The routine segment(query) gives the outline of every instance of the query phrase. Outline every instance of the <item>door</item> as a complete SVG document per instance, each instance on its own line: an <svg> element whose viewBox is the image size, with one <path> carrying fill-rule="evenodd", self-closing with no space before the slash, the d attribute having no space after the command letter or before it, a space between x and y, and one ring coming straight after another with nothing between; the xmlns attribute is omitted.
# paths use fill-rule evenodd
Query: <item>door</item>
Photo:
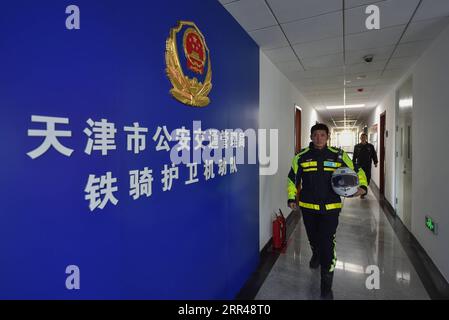
<svg viewBox="0 0 449 320"><path fill-rule="evenodd" d="M299 106L295 106L295 154L299 153L299 152L301 149L301 109Z"/></svg>
<svg viewBox="0 0 449 320"><path fill-rule="evenodd" d="M296 104L294 110L295 114L295 118L294 116L295 122L294 128L295 132L294 134L295 142L295 154L299 153L301 149L301 137L302 139L301 132L302 129L301 124L301 115L302 109L298 106ZM301 186L299 185L298 184L297 191L297 195L296 200L298 203L299 199L299 195L301 190Z"/></svg>
<svg viewBox="0 0 449 320"><path fill-rule="evenodd" d="M413 99L413 89L412 78L409 78L398 90L396 94L396 142L396 171L395 175L396 193L396 212L399 217L407 228L411 231L412 198L411 200L412 190L412 121Z"/></svg>
<svg viewBox="0 0 449 320"><path fill-rule="evenodd" d="M384 111L380 116L380 125L379 138L380 136L379 143L379 191L381 195L384 195L385 185L385 137L386 111Z"/></svg>

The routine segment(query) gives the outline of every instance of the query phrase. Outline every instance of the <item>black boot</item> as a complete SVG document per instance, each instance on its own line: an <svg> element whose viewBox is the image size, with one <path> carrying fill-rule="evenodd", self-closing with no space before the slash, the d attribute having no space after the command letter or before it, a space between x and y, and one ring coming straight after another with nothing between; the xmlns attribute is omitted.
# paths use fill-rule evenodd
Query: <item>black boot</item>
<svg viewBox="0 0 449 320"><path fill-rule="evenodd" d="M327 300L333 300L332 284L333 280L333 272L323 272L322 270L321 275L321 298Z"/></svg>
<svg viewBox="0 0 449 320"><path fill-rule="evenodd" d="M320 263L320 258L318 253L314 251L311 259L309 263L309 267L313 269L315 269L319 267Z"/></svg>

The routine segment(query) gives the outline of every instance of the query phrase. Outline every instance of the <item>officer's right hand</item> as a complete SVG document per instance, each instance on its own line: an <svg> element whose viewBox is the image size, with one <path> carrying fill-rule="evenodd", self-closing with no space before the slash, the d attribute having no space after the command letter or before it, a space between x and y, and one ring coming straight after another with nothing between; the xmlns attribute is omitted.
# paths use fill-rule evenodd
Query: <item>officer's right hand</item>
<svg viewBox="0 0 449 320"><path fill-rule="evenodd" d="M297 209L297 204L294 202L290 202L289 205L290 209L294 211Z"/></svg>

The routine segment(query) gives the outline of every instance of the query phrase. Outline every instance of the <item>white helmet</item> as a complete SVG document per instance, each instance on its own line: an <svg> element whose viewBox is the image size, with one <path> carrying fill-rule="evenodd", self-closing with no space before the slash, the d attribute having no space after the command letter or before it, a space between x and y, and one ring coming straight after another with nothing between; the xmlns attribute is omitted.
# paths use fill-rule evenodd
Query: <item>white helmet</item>
<svg viewBox="0 0 449 320"><path fill-rule="evenodd" d="M332 187L335 193L341 196L345 197L349 197L353 195L358 191L359 183L358 175L351 169L347 167L341 167L336 169L332 175L331 182Z"/></svg>

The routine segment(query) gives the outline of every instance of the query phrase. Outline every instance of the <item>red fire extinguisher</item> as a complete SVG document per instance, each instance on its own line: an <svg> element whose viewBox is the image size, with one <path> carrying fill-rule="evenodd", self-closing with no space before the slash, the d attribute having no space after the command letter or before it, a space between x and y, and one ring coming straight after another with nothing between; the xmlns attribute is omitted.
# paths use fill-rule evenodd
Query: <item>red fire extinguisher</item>
<svg viewBox="0 0 449 320"><path fill-rule="evenodd" d="M276 249L280 249L285 245L286 241L286 223L285 218L281 210L279 208L279 213L275 213L276 217L274 221L273 222L273 247Z"/></svg>

